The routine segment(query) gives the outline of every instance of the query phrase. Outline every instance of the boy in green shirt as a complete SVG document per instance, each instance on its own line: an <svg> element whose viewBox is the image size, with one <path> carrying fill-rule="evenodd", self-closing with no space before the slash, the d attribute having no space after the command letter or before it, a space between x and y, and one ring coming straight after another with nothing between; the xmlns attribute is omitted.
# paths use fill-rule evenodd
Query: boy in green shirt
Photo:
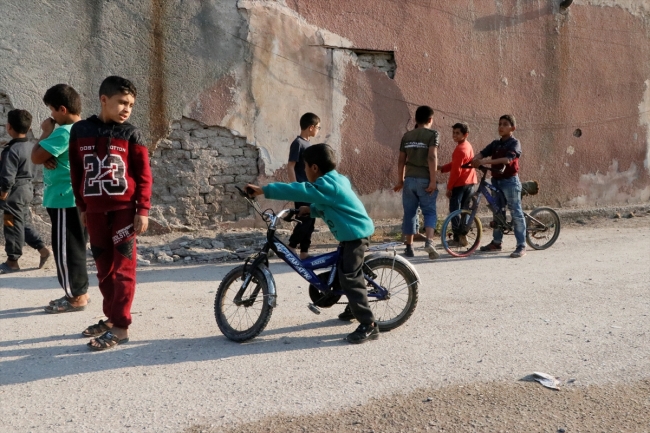
<svg viewBox="0 0 650 433"><path fill-rule="evenodd" d="M337 241L341 242L341 253L337 267L340 284L349 301L348 305L352 314L360 323L357 329L346 338L349 343L356 344L377 339L380 334L368 302L367 292L362 269L365 253L369 244L369 238L374 232L374 226L363 205L354 192L348 179L335 171L336 159L333 149L325 143L308 146L303 153L304 164L308 182L280 183L273 183L263 187L246 185L254 191L254 196L263 195L270 199L287 200L313 203L309 206L300 207L300 215L307 215L324 219Z"/></svg>
<svg viewBox="0 0 650 433"><path fill-rule="evenodd" d="M74 88L65 84L58 84L47 90L42 100L51 111L51 117L45 120L41 125L43 133L31 152L32 163L44 165L44 186L43 205L49 214L52 224L52 241L59 282L65 293L64 297L50 302L45 311L49 313L60 313L84 310L88 302L88 278L86 264L86 236L75 201L72 189L70 174L69 151L70 131L74 123L80 120L81 98Z"/></svg>

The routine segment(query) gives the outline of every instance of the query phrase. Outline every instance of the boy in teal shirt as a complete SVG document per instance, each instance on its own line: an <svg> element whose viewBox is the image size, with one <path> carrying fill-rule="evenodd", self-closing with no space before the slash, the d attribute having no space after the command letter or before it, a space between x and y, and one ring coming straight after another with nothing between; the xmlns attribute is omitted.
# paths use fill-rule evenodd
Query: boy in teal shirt
<svg viewBox="0 0 650 433"><path fill-rule="evenodd" d="M70 131L74 123L80 120L81 100L77 92L69 85L59 84L47 90L43 99L51 112L51 116L40 125L43 131L38 143L33 148L31 158L33 163L44 165L43 175L45 188L43 198L43 205L49 214L52 224L52 241L59 282L65 293L64 297L50 302L45 311L49 313L60 313L84 310L88 302L88 278L86 264L86 236L75 201L70 178L69 147Z"/></svg>
<svg viewBox="0 0 650 433"><path fill-rule="evenodd" d="M379 334L378 327L368 303L367 292L362 269L365 253L369 244L369 238L374 232L374 226L363 205L354 192L348 179L335 171L336 161L334 152L328 144L321 143L306 148L303 153L306 174L309 182L279 183L273 183L263 187L252 185L246 186L254 190L254 196L263 195L268 199L288 200L313 203L309 206L300 207L300 215L307 215L324 219L336 239L341 245L341 253L337 267L340 284L349 301L349 311L360 323L357 329L346 337L348 342L355 344L377 339Z"/></svg>

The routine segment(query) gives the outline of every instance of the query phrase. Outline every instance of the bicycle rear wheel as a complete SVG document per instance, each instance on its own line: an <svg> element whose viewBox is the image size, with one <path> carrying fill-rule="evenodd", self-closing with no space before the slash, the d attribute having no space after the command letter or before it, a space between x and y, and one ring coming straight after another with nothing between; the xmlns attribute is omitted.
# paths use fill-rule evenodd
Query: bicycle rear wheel
<svg viewBox="0 0 650 433"><path fill-rule="evenodd" d="M443 224L441 231L441 239L444 249L451 255L455 257L468 257L479 247L482 233L482 223L476 215L472 220L470 210L457 210L448 215ZM454 236L452 224L452 219L459 217L460 227L464 227L467 232L465 235L460 235L458 241L454 241Z"/></svg>
<svg viewBox="0 0 650 433"><path fill-rule="evenodd" d="M553 245L559 236L560 230L560 220L558 214L551 208L542 207L534 209L526 217L526 241L533 249L540 250L546 249Z"/></svg>
<svg viewBox="0 0 650 433"><path fill-rule="evenodd" d="M365 263L377 277L372 280L390 293L386 299L380 300L372 295L376 290L372 284L367 283L369 304L381 332L389 331L405 323L413 313L418 301L418 279L408 266L392 257L376 257L369 260Z"/></svg>
<svg viewBox="0 0 650 433"><path fill-rule="evenodd" d="M268 298L269 293L266 279L260 269L253 269L250 283L241 298L241 302L235 303L235 298L242 285L244 280L248 274L244 275L244 266L240 265L229 272L222 281L215 296L214 310L215 318L220 330L228 339L238 342L250 340L260 334L269 322L273 308L269 305Z"/></svg>

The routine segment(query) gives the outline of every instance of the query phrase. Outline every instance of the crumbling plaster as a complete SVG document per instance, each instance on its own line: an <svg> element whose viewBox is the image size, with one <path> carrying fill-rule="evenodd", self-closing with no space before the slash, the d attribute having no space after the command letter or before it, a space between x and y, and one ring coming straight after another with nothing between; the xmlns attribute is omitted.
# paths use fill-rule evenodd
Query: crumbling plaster
<svg viewBox="0 0 650 433"><path fill-rule="evenodd" d="M48 114L40 99L47 86L67 81L83 93L84 116L98 111L96 91L102 78L113 73L131 78L140 90L132 120L145 131L153 150L156 142L170 135L170 125L185 116L208 126L226 127L240 141L258 146L263 179L278 177L286 160L290 140L298 133L297 119L304 111L316 111L324 122L319 139L337 148L342 172L348 175L374 215L399 215L399 196L388 191L394 182L399 137L413 125L412 115L417 104L430 104L436 111L434 126L442 133L441 161L448 160L453 148L450 125L461 119L471 123L470 139L477 151L494 138L498 115L512 111L519 120L517 135L523 142L522 177L539 179L543 192L529 202L554 205L642 199L649 183L650 129L647 115L650 47L650 0L576 0L568 10L560 11L556 0L455 0L362 2L345 0L176 0L116 1L70 0L44 2L37 0L7 0L0 4L0 88L15 105L34 112L36 125ZM393 52L397 68L393 77L358 60L352 48ZM617 192L600 192L601 172L616 177ZM579 127L583 136L573 136Z"/></svg>

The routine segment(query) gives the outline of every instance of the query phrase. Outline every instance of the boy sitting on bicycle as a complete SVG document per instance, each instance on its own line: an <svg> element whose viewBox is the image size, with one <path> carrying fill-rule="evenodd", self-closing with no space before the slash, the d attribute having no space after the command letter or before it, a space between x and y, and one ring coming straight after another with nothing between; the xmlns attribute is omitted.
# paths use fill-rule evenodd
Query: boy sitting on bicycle
<svg viewBox="0 0 650 433"><path fill-rule="evenodd" d="M300 215L308 215L324 219L336 239L341 245L341 252L337 267L340 284L349 302L348 306L351 313L360 323L357 329L346 337L347 342L355 344L378 339L379 330L368 302L367 291L362 268L364 260L364 254L369 244L369 238L374 232L374 225L361 202L353 191L349 179L335 171L336 159L333 149L324 142L307 147L303 153L306 174L309 182L301 183L272 183L266 186L246 185L254 191L253 196L265 195L268 199L291 200L301 202L311 202L311 206L300 207Z"/></svg>
<svg viewBox="0 0 650 433"><path fill-rule="evenodd" d="M492 142L477 155L472 162L472 166L476 168L482 165L492 165L492 184L503 192L513 220L514 233L517 243L516 250L509 255L515 259L526 255L525 237L526 231L526 225L521 202L521 184L518 177L519 165L519 159L521 155L521 143L512 135L516 128L516 122L513 115L504 115L500 117L498 130L501 138ZM493 231L493 239L491 243L480 248L481 251L501 251L502 245L503 232L496 227Z"/></svg>

